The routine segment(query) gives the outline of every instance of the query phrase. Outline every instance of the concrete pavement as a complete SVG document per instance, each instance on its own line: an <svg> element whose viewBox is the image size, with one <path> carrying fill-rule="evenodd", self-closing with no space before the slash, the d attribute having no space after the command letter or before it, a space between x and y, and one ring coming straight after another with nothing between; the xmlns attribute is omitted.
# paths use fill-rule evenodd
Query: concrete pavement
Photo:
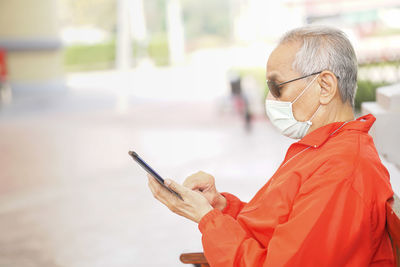
<svg viewBox="0 0 400 267"><path fill-rule="evenodd" d="M164 176L183 182L185 177L199 170L207 171L215 175L220 190L234 192L245 200L249 199L273 172L280 162L289 140L282 144L270 141L280 136L264 122L257 122L251 135L245 132L241 121L229 115L218 116L214 103L147 103L133 105L122 115L113 109L102 109L83 112L68 112L64 109L54 112L40 112L36 114L2 117L0 125L1 168L0 183L0 266L181 266L178 259L180 252L201 251L200 236L197 225L173 214L154 199L147 187L147 182L144 171L134 163L127 153L128 149L134 149Z"/></svg>
<svg viewBox="0 0 400 267"><path fill-rule="evenodd" d="M201 251L201 237L196 224L173 214L153 198L148 188L144 171L134 163L127 153L131 149L135 150L163 176L182 182L189 175L201 169L216 176L218 190L234 193L247 202L276 170L292 140L282 136L265 120L256 120L252 133L245 132L243 124L236 116L219 113L216 102L208 100L162 101L140 100L126 95L124 112L118 108L118 96L86 93L78 96L73 94L51 102L45 102L31 110L22 105L16 110L3 112L0 118L0 266L40 266L44 267L57 266L91 267L96 266L182 266L178 259L180 253ZM399 171L390 166L393 186L399 194Z"/></svg>

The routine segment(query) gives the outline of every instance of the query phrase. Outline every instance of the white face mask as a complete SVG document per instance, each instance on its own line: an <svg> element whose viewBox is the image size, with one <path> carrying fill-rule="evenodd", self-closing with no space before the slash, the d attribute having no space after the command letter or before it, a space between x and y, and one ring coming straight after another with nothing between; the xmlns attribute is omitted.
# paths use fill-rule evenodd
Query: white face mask
<svg viewBox="0 0 400 267"><path fill-rule="evenodd" d="M317 75L304 89L292 102L280 101L266 99L266 112L270 120L275 127L284 135L288 137L296 139L300 139L304 137L312 124L311 120L313 119L315 115L318 111L320 107L320 105L308 121L302 122L298 121L294 118L292 105L296 102L311 85L319 75Z"/></svg>

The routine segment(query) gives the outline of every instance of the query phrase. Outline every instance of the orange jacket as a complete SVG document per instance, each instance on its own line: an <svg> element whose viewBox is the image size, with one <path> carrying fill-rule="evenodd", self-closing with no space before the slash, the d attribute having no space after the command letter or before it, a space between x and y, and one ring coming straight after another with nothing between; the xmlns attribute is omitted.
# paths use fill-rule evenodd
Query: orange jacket
<svg viewBox="0 0 400 267"><path fill-rule="evenodd" d="M290 146L284 160L274 175L257 193L249 203L245 203L229 193L223 193L227 200L227 207L222 211L215 209L206 214L199 223L205 255L211 267L248 266L254 267L262 266L394 266L394 258L388 234L385 229L386 216L385 203L393 194L386 168L382 165L372 139L367 133L375 120L375 116L367 115L349 123L337 122L324 126L308 134L304 138Z"/></svg>

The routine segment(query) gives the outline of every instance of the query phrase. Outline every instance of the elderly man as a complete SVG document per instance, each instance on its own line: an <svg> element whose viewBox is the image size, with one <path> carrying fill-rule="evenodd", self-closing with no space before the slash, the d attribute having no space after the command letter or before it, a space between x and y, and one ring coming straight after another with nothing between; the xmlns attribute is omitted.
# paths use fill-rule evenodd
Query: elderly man
<svg viewBox="0 0 400 267"><path fill-rule="evenodd" d="M165 183L183 196L183 202L163 188L149 175L149 185L155 197L176 213L199 223L205 255L211 266L394 266L394 259L389 238L385 228L385 202L393 195L387 171L380 160L371 137L367 134L375 119L371 114L354 119L353 105L356 88L357 64L355 53L349 41L341 31L326 27L306 27L293 30L284 35L268 60L266 73L269 92L266 102L266 111L272 123L285 135L299 140L290 146L282 163L276 172L247 204L228 193L217 193L212 175L199 172L187 178L182 186L170 180Z"/></svg>

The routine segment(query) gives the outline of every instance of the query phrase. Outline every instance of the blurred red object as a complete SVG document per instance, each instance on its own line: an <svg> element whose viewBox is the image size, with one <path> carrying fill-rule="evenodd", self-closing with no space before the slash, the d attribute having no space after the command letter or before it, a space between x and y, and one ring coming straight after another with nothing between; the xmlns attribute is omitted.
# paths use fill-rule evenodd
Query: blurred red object
<svg viewBox="0 0 400 267"><path fill-rule="evenodd" d="M4 82L7 80L7 76L6 59L6 51L2 49L0 49L0 82Z"/></svg>

